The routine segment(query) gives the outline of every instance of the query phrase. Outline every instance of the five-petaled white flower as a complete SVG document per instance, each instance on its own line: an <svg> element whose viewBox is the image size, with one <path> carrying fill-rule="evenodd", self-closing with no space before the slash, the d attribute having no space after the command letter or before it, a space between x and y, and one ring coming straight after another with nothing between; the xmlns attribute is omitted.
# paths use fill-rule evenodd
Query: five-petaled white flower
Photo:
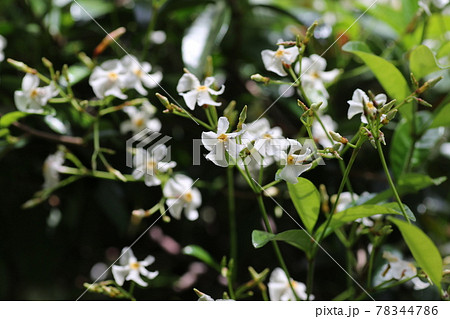
<svg viewBox="0 0 450 319"><path fill-rule="evenodd" d="M323 127L322 126L318 120L314 120L312 127L312 134L315 140L325 148L334 146L332 142L328 136L330 131L336 131L337 127L337 123L333 120L331 116L327 115L322 115L321 114L320 119L322 121Z"/></svg>
<svg viewBox="0 0 450 319"><path fill-rule="evenodd" d="M325 86L326 83L330 83L334 81L341 72L337 68L330 71L325 71L327 64L326 60L320 56L313 53L310 57L303 57L301 64L301 70L300 79L305 92L313 103L322 102L321 108L325 108L328 103L329 94Z"/></svg>
<svg viewBox="0 0 450 319"><path fill-rule="evenodd" d="M7 40L1 35L0 36L0 62L4 60L4 54L3 50L4 50L7 44Z"/></svg>
<svg viewBox="0 0 450 319"><path fill-rule="evenodd" d="M128 96L121 92L124 87L125 89L125 82L124 82L127 71L122 64L118 59L104 61L100 66L95 67L89 79L89 83L98 99L104 98L107 96L114 96L120 99L126 99Z"/></svg>
<svg viewBox="0 0 450 319"><path fill-rule="evenodd" d="M411 281L414 285L414 290L419 290L427 288L430 284L426 282L421 281L419 278L415 277L417 274L417 270L415 266L411 263L407 261L401 259L397 256L387 251L383 252L383 258L387 260L388 263L382 272L381 275L384 281L387 281L392 279L401 280L414 277Z"/></svg>
<svg viewBox="0 0 450 319"><path fill-rule="evenodd" d="M297 177L304 172L311 168L312 164L303 164L312 152L310 148L303 149L305 148L296 140L291 139L287 139L290 146L288 154L284 151L280 151L280 155L279 159L281 164L285 165L278 175L278 178L286 181L290 183L295 184L298 182ZM300 154L296 154L296 153L300 151Z"/></svg>
<svg viewBox="0 0 450 319"><path fill-rule="evenodd" d="M144 288L149 284L140 277L142 276L149 279L154 279L158 275L159 271L150 272L145 268L150 265L155 261L154 257L150 255L146 257L143 261L137 261L130 247L126 247L122 249L121 257L119 261L120 265L112 265L112 273L115 281L121 286L123 285L125 280L128 281L133 281Z"/></svg>
<svg viewBox="0 0 450 319"><path fill-rule="evenodd" d="M38 76L31 74L27 73L24 77L22 83L22 90L15 91L14 98L17 109L23 112L32 113L44 113L44 107L51 98L57 96L58 92L53 83L47 86L43 87L39 87L40 81Z"/></svg>
<svg viewBox="0 0 450 319"><path fill-rule="evenodd" d="M65 154L61 151L57 151L57 152L48 156L45 161L43 165L43 170L44 180L43 189L47 189L55 187L59 182L59 171L63 164L65 159Z"/></svg>
<svg viewBox="0 0 450 319"><path fill-rule="evenodd" d="M147 62L143 62L139 63L136 57L129 55L125 55L121 60L122 65L126 72L123 78L123 82L124 88L132 88L136 90L139 94L144 95L148 94L147 90L144 89L143 85L148 88L153 88L157 86L162 79L162 73L158 71L152 74L148 73L152 70L151 64Z"/></svg>
<svg viewBox="0 0 450 319"><path fill-rule="evenodd" d="M148 129L154 132L159 132L161 128L161 122L156 118L152 118L156 111L156 109L149 101L145 101L140 108L133 106L128 106L124 108L124 112L127 113L130 119L123 122L120 127L121 132L124 133L130 131L134 134L138 133L144 129Z"/></svg>
<svg viewBox="0 0 450 319"><path fill-rule="evenodd" d="M366 105L369 112L373 114L377 114L377 109L373 102L369 98L364 91L360 89L356 89L353 94L352 99L346 102L349 104L348 115L348 119L350 119L354 116L361 113L361 122L367 124L367 119L364 113L364 104ZM387 96L384 94L379 94L375 96L374 100L378 107L382 107L387 101Z"/></svg>
<svg viewBox="0 0 450 319"><path fill-rule="evenodd" d="M279 127L275 127L271 128L268 119L262 118L248 124L245 128L243 139L249 136L254 142L254 148L265 158L272 156L276 156L281 150L285 150L289 144L288 144L286 140L282 135L282 129Z"/></svg>
<svg viewBox="0 0 450 319"><path fill-rule="evenodd" d="M284 66L288 67L295 62L297 58L299 53L298 48L294 46L295 47L286 48L282 45L279 45L277 51L267 50L262 50L261 54L264 65L267 70L275 73L281 76L286 76L287 74L284 68ZM279 42L283 42L283 40L279 40Z"/></svg>
<svg viewBox="0 0 450 319"><path fill-rule="evenodd" d="M230 161L233 161L238 157L239 153L243 148L243 146L237 144L236 137L241 133L226 133L229 127L229 120L225 117L219 117L218 124L217 133L211 131L202 133L202 142L204 146L210 153L205 157L210 160L217 165L223 167L227 167L230 163ZM227 153L229 156L227 159Z"/></svg>
<svg viewBox="0 0 450 319"><path fill-rule="evenodd" d="M145 185L150 187L151 186L161 185L161 181L157 174L163 173L176 166L176 162L172 161L168 162L161 161L166 157L167 153L167 147L163 144L161 144L151 149L145 149L139 148L136 150L136 154L134 158L134 162L135 168L132 174L135 179L139 179L145 176Z"/></svg>
<svg viewBox="0 0 450 319"><path fill-rule="evenodd" d="M180 174L178 174L168 180L163 189L163 195L167 198L166 203L171 214L176 219L180 219L183 209L187 219L192 221L197 219L199 215L197 209L201 204L202 200L200 191L196 188L192 187L194 183L192 179L187 176Z"/></svg>
<svg viewBox="0 0 450 319"><path fill-rule="evenodd" d="M306 289L306 285L304 283L295 281L292 278L288 279L284 271L280 268L276 268L272 271L268 285L270 300L273 301L295 301L296 299L294 294L289 283L289 281L292 285L298 297L303 300L307 299ZM310 300L314 299L314 295L310 295Z"/></svg>
<svg viewBox="0 0 450 319"><path fill-rule="evenodd" d="M209 105L220 106L222 103L214 101L211 97L211 95L219 95L223 93L225 88L224 85L217 91L210 88L215 81L215 77L207 77L204 82L204 84L201 84L197 77L190 73L185 73L180 79L177 85L177 91L183 98L185 102L189 109L194 110L196 104L200 105L198 106Z"/></svg>

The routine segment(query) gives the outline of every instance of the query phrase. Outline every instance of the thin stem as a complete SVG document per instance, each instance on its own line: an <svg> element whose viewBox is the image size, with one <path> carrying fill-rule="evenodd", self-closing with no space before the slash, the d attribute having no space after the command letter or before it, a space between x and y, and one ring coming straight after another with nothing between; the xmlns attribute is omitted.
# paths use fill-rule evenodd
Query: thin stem
<svg viewBox="0 0 450 319"><path fill-rule="evenodd" d="M307 300L309 300L312 292L314 278L315 262L315 258L310 258L308 261L308 268L306 286Z"/></svg>
<svg viewBox="0 0 450 319"><path fill-rule="evenodd" d="M291 277L288 270L285 262L283 258L280 250L278 245L276 241L272 241L272 242L276 256L289 281L289 285L294 295L297 300L301 300L300 299L295 290L291 281ZM264 222L267 230L269 233L273 234L273 231L270 225L270 224L263 200L262 194L260 192L257 197L258 204L263 217Z"/></svg>
<svg viewBox="0 0 450 319"><path fill-rule="evenodd" d="M409 223L411 223L409 217L408 219L407 214L393 181L390 174L389 169L386 163L381 144L381 143L378 138L376 144L380 159L381 162L390 186L394 194L394 196L404 217L408 222Z"/></svg>
<svg viewBox="0 0 450 319"><path fill-rule="evenodd" d="M235 270L237 267L237 248L238 250L237 234L236 215L235 208L234 185L233 171L234 172L232 165L227 168L228 186L228 204L229 216L230 238L230 254L234 264L234 269L232 275L231 281L235 281L237 272Z"/></svg>

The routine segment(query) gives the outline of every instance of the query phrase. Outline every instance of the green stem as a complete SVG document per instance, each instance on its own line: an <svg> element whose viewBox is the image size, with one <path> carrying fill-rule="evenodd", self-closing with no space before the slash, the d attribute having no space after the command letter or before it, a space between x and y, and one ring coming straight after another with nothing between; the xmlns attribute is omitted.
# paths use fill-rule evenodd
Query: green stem
<svg viewBox="0 0 450 319"><path fill-rule="evenodd" d="M81 169L74 168L70 167L66 167L64 166L58 171L63 174L68 174L78 176L88 176L102 179L113 180L117 180L117 176L114 174L109 172L101 171L96 171ZM123 175L127 182L135 182L140 181L142 180L137 180L131 175Z"/></svg>
<svg viewBox="0 0 450 319"><path fill-rule="evenodd" d="M282 181L281 179L279 180L277 180L269 183L262 187L262 190L265 190L271 187L276 185Z"/></svg>
<svg viewBox="0 0 450 319"><path fill-rule="evenodd" d="M291 281L291 277L288 270L285 262L283 258L280 250L278 245L276 241L272 241L275 253L281 267L284 271L288 279L289 283L289 285L294 295L297 300L301 300L300 299L295 290ZM259 193L257 197L258 204L263 217L263 218L266 228L269 233L274 234L270 224L263 200L263 198L261 193Z"/></svg>
<svg viewBox="0 0 450 319"><path fill-rule="evenodd" d="M234 186L234 182L233 173L234 171L232 166L227 167L228 187L228 204L229 216L230 238L230 254L234 264L232 276L231 281L234 282L236 278L237 258L237 251L238 247L237 236L236 213L235 209Z"/></svg>
<svg viewBox="0 0 450 319"><path fill-rule="evenodd" d="M411 223L409 217L408 219L407 214L396 188L394 183L391 177L388 166L387 166L385 158L383 152L381 144L381 142L377 138L376 143L376 144L380 159L381 162L390 186L394 194L394 196L404 217L408 222L409 223Z"/></svg>
<svg viewBox="0 0 450 319"><path fill-rule="evenodd" d="M314 278L315 262L315 258L313 257L308 260L308 268L306 286L307 300L309 300L311 295L313 286Z"/></svg>
<svg viewBox="0 0 450 319"><path fill-rule="evenodd" d="M130 288L128 292L131 297L133 294L133 293L135 286L135 282L133 281L131 281L130 286Z"/></svg>

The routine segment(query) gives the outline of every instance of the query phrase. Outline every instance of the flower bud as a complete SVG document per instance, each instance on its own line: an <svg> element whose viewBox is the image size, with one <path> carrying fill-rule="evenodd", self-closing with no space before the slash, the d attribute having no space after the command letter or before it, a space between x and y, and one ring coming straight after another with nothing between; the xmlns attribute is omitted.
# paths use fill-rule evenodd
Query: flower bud
<svg viewBox="0 0 450 319"><path fill-rule="evenodd" d="M20 71L33 74L37 74L37 70L31 68L24 63L19 61L14 60L8 57L7 62Z"/></svg>
<svg viewBox="0 0 450 319"><path fill-rule="evenodd" d="M419 88L415 91L417 94L421 94L422 93L430 88L434 87L443 77L444 76L440 76L426 82Z"/></svg>
<svg viewBox="0 0 450 319"><path fill-rule="evenodd" d="M344 137L343 138L340 134L333 131L329 131L329 133L333 140L340 143L344 144L344 145L348 143L348 139Z"/></svg>
<svg viewBox="0 0 450 319"><path fill-rule="evenodd" d="M324 103L322 102L317 102L319 103L314 103L311 105L311 109L315 110L313 111L318 111L322 105Z"/></svg>
<svg viewBox="0 0 450 319"><path fill-rule="evenodd" d="M394 99L384 105L380 110L381 115L382 114L385 114L389 112L396 102L396 100Z"/></svg>
<svg viewBox="0 0 450 319"><path fill-rule="evenodd" d="M305 37L303 41L303 44L306 45L308 44L309 40L313 37L315 28L317 27L318 23L318 21L316 21L307 29Z"/></svg>
<svg viewBox="0 0 450 319"><path fill-rule="evenodd" d="M415 98L416 101L420 104L428 107L432 107L432 105L426 101L420 98Z"/></svg>
<svg viewBox="0 0 450 319"><path fill-rule="evenodd" d="M263 75L257 74L253 74L252 76L251 74L251 79L256 82L261 82L265 84L266 85L270 83L270 78L262 76Z"/></svg>
<svg viewBox="0 0 450 319"><path fill-rule="evenodd" d="M419 86L419 82L418 82L413 74L414 73L410 73L410 78L412 83L414 87L414 89L417 89Z"/></svg>
<svg viewBox="0 0 450 319"><path fill-rule="evenodd" d="M42 61L43 65L48 68L51 69L49 68L53 68L53 65L51 61L44 57L43 56Z"/></svg>
<svg viewBox="0 0 450 319"><path fill-rule="evenodd" d="M237 128L237 132L238 131L242 130L242 125L244 124L247 117L247 105L245 105L240 114L239 117Z"/></svg>

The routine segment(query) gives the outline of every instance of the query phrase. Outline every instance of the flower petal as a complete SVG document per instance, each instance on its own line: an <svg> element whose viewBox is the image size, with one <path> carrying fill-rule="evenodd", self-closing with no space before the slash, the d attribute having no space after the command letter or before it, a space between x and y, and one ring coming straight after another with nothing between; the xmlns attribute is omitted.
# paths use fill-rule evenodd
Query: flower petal
<svg viewBox="0 0 450 319"><path fill-rule="evenodd" d="M192 90L185 93L180 93L180 94L183 98L186 104L189 109L194 110L195 106L197 102L197 98L198 92L197 90Z"/></svg>
<svg viewBox="0 0 450 319"><path fill-rule="evenodd" d="M177 92L182 93L188 91L196 90L200 85L200 83L196 76L190 73L185 73L180 79L178 83L176 88Z"/></svg>

